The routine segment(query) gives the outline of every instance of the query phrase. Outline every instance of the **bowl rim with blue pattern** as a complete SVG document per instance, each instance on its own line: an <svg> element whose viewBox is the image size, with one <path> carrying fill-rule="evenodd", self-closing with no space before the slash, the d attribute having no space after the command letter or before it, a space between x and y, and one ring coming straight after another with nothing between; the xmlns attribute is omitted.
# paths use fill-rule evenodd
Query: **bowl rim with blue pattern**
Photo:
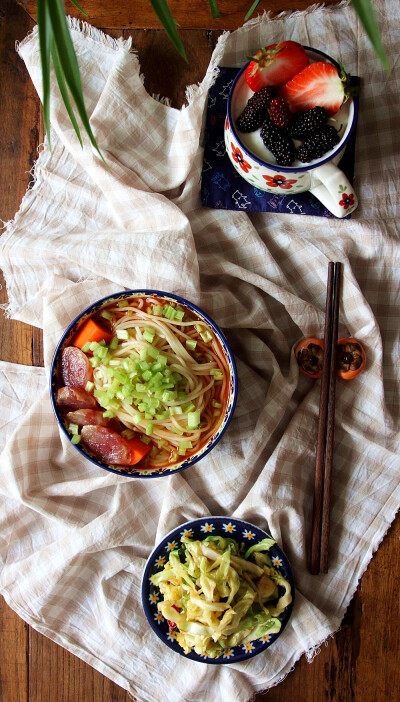
<svg viewBox="0 0 400 702"><path fill-rule="evenodd" d="M142 479L162 477L171 475L181 471L195 464L209 453L219 441L225 432L232 417L236 403L238 383L236 366L233 354L223 333L216 323L201 309L193 303L182 297L172 293L153 289L144 289L118 291L98 300L87 307L75 317L64 332L56 347L53 357L50 373L50 395L53 410L59 426L73 447L86 459L98 467L122 476ZM114 300L125 299L134 296L155 296L165 300L175 302L193 312L206 322L212 329L221 344L230 372L229 395L224 418L217 430L206 443L195 453L163 469L139 470L132 466L120 469L92 456L77 444L72 444L71 438L56 402L56 394L58 386L59 366L63 348L69 343L84 320L100 309Z"/></svg>
<svg viewBox="0 0 400 702"><path fill-rule="evenodd" d="M273 560L274 566L290 583L292 596L292 601L284 611L281 618L282 624L280 631L246 645L240 644L227 650L220 658L214 659L199 655L192 650L186 655L170 631L167 622L157 610L157 603L163 598L158 588L151 583L150 577L161 570L168 559L168 554L179 543L181 536L187 535L196 539L203 539L210 534L218 535L233 538L252 545L266 538L273 538L269 533L253 524L243 520L230 517L218 516L207 516L188 521L171 530L155 547L147 559L142 578L141 588L142 606L149 625L162 642L173 651L193 661L210 664L230 664L248 660L269 648L282 634L291 616L295 598L295 583L290 563L280 546L276 543L267 551Z"/></svg>

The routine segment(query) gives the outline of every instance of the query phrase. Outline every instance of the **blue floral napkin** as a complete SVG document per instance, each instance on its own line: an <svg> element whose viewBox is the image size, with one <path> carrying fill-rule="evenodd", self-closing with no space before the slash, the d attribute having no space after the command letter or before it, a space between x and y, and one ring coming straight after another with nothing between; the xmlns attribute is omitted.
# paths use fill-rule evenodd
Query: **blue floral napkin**
<svg viewBox="0 0 400 702"><path fill-rule="evenodd" d="M285 194L285 180L274 179L276 183L276 193L271 194L254 187L242 178L233 167L225 150L224 137L224 124L230 87L239 69L230 67L220 67L218 77L209 91L205 133L205 146L202 172L201 201L203 206L217 209L240 210L251 212L272 212L329 217L335 217L309 191L289 196ZM354 157L356 128L354 130L339 165L351 183L354 173ZM359 83L359 78L352 78L352 83Z"/></svg>

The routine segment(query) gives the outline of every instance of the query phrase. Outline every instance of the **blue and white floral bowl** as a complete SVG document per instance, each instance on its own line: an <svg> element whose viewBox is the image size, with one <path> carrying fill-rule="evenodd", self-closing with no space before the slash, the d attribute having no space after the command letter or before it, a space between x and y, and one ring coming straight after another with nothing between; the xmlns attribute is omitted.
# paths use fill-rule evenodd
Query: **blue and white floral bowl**
<svg viewBox="0 0 400 702"><path fill-rule="evenodd" d="M349 139L356 126L357 118L357 102L350 98L342 106L335 116L340 142L320 159L303 164L296 160L291 167L278 166L274 158L261 141L260 129L245 135L236 129L236 121L253 92L247 84L245 74L248 64L247 62L239 72L232 84L228 100L224 134L226 151L232 164L240 176L253 186L266 192L292 196L309 190L333 214L339 218L345 217L356 209L358 202L353 187L345 175L337 166L343 154ZM331 63L340 71L340 66L336 61L323 52L309 47L304 47L308 54L311 62L322 61Z"/></svg>
<svg viewBox="0 0 400 702"><path fill-rule="evenodd" d="M59 425L65 435L78 452L93 464L108 471L133 478L153 478L167 476L183 470L195 464L212 450L222 437L232 417L236 403L238 382L235 361L224 334L212 319L204 312L194 304L183 298L174 294L156 290L142 289L144 290L130 290L113 294L99 300L81 312L71 323L62 336L56 348L53 358L50 375L50 393L53 410ZM210 326L221 344L229 370L230 376L226 409L224 418L217 430L200 449L189 457L176 462L170 467L157 470L138 470L133 466L124 468L109 465L100 459L95 458L87 453L78 444L72 444L70 434L59 410L55 399L59 385L61 357L63 348L68 345L84 321L94 313L112 302L117 302L131 297L144 295L160 298L166 301L177 302L181 307L186 308L203 320Z"/></svg>
<svg viewBox="0 0 400 702"><path fill-rule="evenodd" d="M220 658L215 659L192 652L186 655L176 640L176 633L170 630L167 622L157 608L158 602L162 599L162 595L157 587L151 583L150 578L163 568L169 557L169 552L178 547L182 536L187 536L196 540L204 540L208 535L231 537L239 542L244 542L247 548L266 538L273 538L265 531L243 520L218 516L220 517L205 517L186 522L167 534L159 544L154 548L147 561L142 579L141 591L143 608L148 622L155 633L170 649L189 659L199 662L211 664L218 664L237 663L248 659L264 651L272 645L283 632L291 616L295 597L295 585L292 571L289 562L281 548L275 543L268 551L274 566L291 585L292 602L285 610L281 618L282 624L279 633L267 635L252 642L227 649Z"/></svg>

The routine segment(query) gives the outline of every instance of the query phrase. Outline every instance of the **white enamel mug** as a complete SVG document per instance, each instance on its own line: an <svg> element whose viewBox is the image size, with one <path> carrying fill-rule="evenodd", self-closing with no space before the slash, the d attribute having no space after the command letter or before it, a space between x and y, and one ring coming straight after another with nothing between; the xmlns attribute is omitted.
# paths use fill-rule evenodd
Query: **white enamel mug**
<svg viewBox="0 0 400 702"><path fill-rule="evenodd" d="M237 130L236 121L253 93L247 84L245 74L248 63L243 66L231 86L228 102L224 133L226 150L231 161L237 172L248 182L263 191L288 195L309 191L336 217L342 218L354 211L358 203L353 187L345 175L337 166L345 150L347 142L356 125L357 115L357 104L351 97L346 101L334 117L334 125L340 137L340 142L322 157L306 164L297 161L290 167L279 166L272 155L265 147L260 136L260 130L246 134ZM311 62L320 61L330 62L339 69L338 64L324 52L308 47L304 47L308 54Z"/></svg>

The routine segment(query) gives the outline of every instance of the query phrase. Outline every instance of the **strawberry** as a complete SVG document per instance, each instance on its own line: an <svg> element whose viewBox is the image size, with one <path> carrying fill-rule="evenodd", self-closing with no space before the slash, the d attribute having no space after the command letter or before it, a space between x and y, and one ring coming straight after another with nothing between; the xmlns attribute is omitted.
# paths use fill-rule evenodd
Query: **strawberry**
<svg viewBox="0 0 400 702"><path fill-rule="evenodd" d="M250 88L255 92L266 86L271 86L278 88L282 86L290 80L293 76L301 71L309 62L308 57L303 47L295 41L284 41L278 45L274 44L262 48L257 52L255 56L248 57L250 62L246 70L246 81Z"/></svg>
<svg viewBox="0 0 400 702"><path fill-rule="evenodd" d="M322 62L316 62L308 65L284 85L278 94L286 99L292 112L302 112L318 106L325 108L330 116L334 115L349 96L349 77L341 66L340 72L333 64Z"/></svg>

